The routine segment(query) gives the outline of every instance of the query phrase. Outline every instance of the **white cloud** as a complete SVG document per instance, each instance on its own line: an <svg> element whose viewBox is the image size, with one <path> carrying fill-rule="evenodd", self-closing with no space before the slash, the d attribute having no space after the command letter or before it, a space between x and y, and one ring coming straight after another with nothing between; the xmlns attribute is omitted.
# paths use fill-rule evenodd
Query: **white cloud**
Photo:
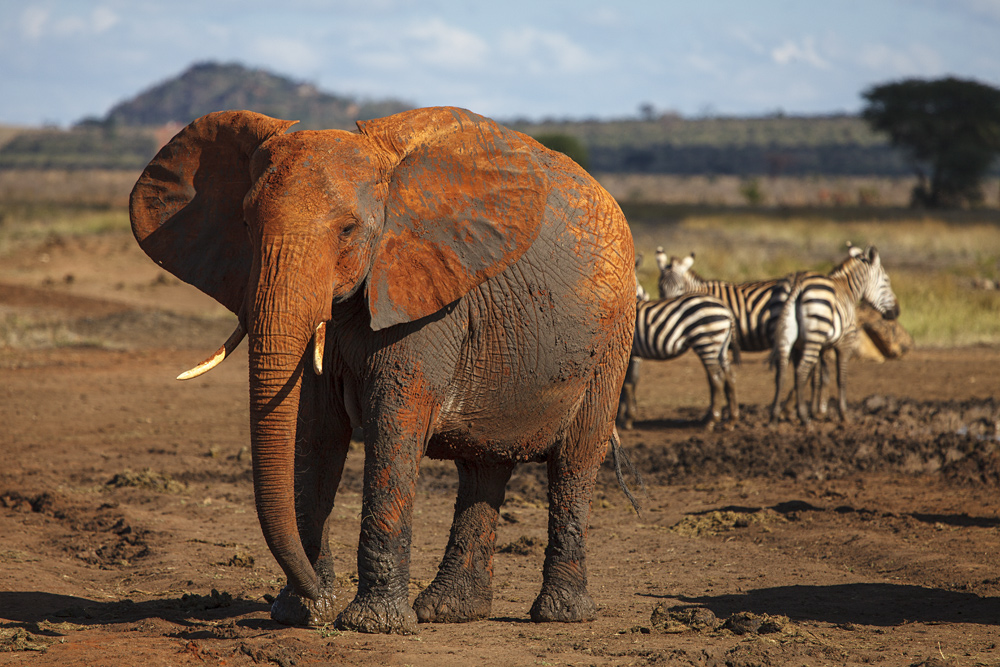
<svg viewBox="0 0 1000 667"><path fill-rule="evenodd" d="M115 12L108 8L102 6L94 9L91 16L91 26L94 32L99 34L108 31L120 22L120 18Z"/></svg>
<svg viewBox="0 0 1000 667"><path fill-rule="evenodd" d="M96 36L107 32L120 22L120 17L110 8L103 6L97 6L87 15L69 15L54 17L50 10L36 7L29 7L22 12L20 20L22 34L31 41L36 41L45 37Z"/></svg>
<svg viewBox="0 0 1000 667"><path fill-rule="evenodd" d="M468 69L481 66L485 63L489 48L486 42L476 34L448 24L443 19L432 19L414 24L404 30L404 37L412 49L409 53L424 64L453 69Z"/></svg>
<svg viewBox="0 0 1000 667"><path fill-rule="evenodd" d="M20 22L22 35L33 41L39 39L44 33L46 25L50 21L51 11L36 7L28 7L21 13Z"/></svg>
<svg viewBox="0 0 1000 667"><path fill-rule="evenodd" d="M266 36L253 40L251 53L258 62L266 63L269 70L280 72L301 72L305 70L313 70L323 63L319 53L306 43L295 38Z"/></svg>
<svg viewBox="0 0 1000 667"><path fill-rule="evenodd" d="M812 37L804 37L799 44L792 40L787 40L781 45L771 50L772 61L780 65L787 65L797 63L804 63L823 70L830 69L830 65L828 61L819 55Z"/></svg>
<svg viewBox="0 0 1000 667"><path fill-rule="evenodd" d="M505 31L501 36L499 44L501 52L513 61L520 61L533 73L553 72L564 73L580 73L597 66L596 60L564 34L550 31L545 31L530 27L524 27L514 31Z"/></svg>

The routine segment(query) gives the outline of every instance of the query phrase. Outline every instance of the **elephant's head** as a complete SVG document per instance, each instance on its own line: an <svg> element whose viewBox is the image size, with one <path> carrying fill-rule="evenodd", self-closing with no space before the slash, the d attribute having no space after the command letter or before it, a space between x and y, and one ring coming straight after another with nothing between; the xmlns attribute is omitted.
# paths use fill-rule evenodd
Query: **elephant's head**
<svg viewBox="0 0 1000 667"><path fill-rule="evenodd" d="M379 330L433 314L516 261L536 238L546 208L547 178L538 160L540 145L484 118L460 109L437 107L359 123L359 131L288 132L293 123L249 112L219 112L195 120L170 141L144 170L131 195L132 227L140 246L159 265L218 300L239 317L240 326L218 355L221 360L248 332L250 340L251 424L257 506L267 543L299 592L311 598L318 594L317 583L298 538L294 510L293 465L299 388L310 339L329 320L336 305L365 289L368 315L352 325ZM322 348L317 345L313 355L322 358Z"/></svg>

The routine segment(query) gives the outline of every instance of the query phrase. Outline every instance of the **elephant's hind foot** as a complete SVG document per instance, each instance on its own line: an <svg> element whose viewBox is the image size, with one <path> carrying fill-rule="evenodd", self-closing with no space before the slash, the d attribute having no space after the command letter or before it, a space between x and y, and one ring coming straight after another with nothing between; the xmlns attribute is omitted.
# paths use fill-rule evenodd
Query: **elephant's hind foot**
<svg viewBox="0 0 1000 667"><path fill-rule="evenodd" d="M414 634L418 633L417 616L404 597L399 603L386 597L368 595L363 597L357 597L347 605L337 618L335 625L338 629L377 634Z"/></svg>
<svg viewBox="0 0 1000 667"><path fill-rule="evenodd" d="M414 603L414 608L420 623L458 623L484 619L489 616L492 606L492 591L488 589L484 591L471 587L463 587L441 584L436 580L418 595Z"/></svg>
<svg viewBox="0 0 1000 667"><path fill-rule="evenodd" d="M272 604L271 611L271 619L284 625L303 626L320 626L333 623L336 617L336 607L337 597L331 592L324 592L319 599L314 601L303 597L294 592L289 586L285 586Z"/></svg>
<svg viewBox="0 0 1000 667"><path fill-rule="evenodd" d="M543 586L543 589L532 605L530 612L531 620L535 622L578 622L591 621L597 618L596 605L585 588L559 588Z"/></svg>

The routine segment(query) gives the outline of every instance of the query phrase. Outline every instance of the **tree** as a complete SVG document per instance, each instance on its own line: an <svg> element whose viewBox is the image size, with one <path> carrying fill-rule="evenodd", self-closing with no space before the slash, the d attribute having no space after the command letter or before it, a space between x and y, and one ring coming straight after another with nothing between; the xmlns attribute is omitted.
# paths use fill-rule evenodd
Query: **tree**
<svg viewBox="0 0 1000 667"><path fill-rule="evenodd" d="M892 144L907 151L913 161L920 182L914 189L913 203L936 207L951 207L982 202L981 182L1000 150L1000 89L973 81L948 77L935 80L910 79L871 87L861 94L868 103L861 114L874 130L888 133ZM929 185L925 169L930 166Z"/></svg>
<svg viewBox="0 0 1000 667"><path fill-rule="evenodd" d="M581 141L575 137L571 135L559 133L544 133L534 137L537 141L547 148L563 153L572 159L579 165L587 170L589 161L587 150Z"/></svg>

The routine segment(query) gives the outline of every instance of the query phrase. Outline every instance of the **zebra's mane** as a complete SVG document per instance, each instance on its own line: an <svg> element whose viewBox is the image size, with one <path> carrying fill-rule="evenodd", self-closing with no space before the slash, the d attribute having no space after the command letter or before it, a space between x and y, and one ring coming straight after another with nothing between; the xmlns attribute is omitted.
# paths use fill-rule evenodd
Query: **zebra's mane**
<svg viewBox="0 0 1000 667"><path fill-rule="evenodd" d="M844 276L852 272L851 265L862 264L868 264L869 262L865 256L860 256L856 257L850 255L831 270L828 275L831 277L835 277Z"/></svg>

